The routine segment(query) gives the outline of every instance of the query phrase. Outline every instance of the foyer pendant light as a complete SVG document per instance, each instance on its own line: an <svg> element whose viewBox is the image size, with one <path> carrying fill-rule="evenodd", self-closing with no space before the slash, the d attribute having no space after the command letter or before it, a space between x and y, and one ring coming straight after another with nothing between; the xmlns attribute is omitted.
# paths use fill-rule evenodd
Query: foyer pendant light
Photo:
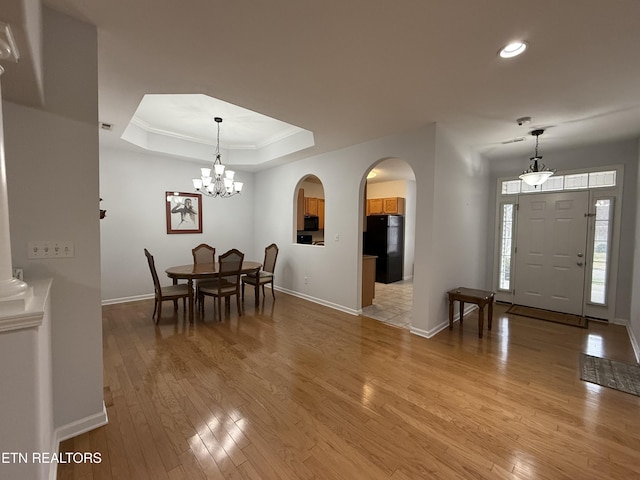
<svg viewBox="0 0 640 480"><path fill-rule="evenodd" d="M555 173L555 169L549 169L546 165L538 162L542 159L542 156L538 154L538 146L539 136L544 133L543 129L532 130L531 135L536 136L535 152L534 156L530 157L531 163L528 169L523 172L519 177L522 181L535 188L538 186L543 184L550 177Z"/></svg>
<svg viewBox="0 0 640 480"><path fill-rule="evenodd" d="M231 170L225 170L225 166L221 163L220 144L220 124L223 120L219 117L215 117L214 120L217 124L217 143L215 155L215 159L211 168L201 168L201 177L193 179L193 184L196 191L206 196L226 198L242 192L243 182L234 181L235 172ZM210 174L213 169L213 176Z"/></svg>

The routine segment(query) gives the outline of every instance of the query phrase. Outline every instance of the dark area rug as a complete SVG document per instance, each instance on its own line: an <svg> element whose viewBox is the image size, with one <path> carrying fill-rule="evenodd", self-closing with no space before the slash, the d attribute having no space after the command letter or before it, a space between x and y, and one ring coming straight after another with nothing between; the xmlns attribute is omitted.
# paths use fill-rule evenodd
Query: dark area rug
<svg viewBox="0 0 640 480"><path fill-rule="evenodd" d="M640 397L640 366L636 364L628 364L581 353L580 362L580 379L592 383L635 395Z"/></svg>
<svg viewBox="0 0 640 480"><path fill-rule="evenodd" d="M507 311L506 313L549 321L557 323L584 328L588 328L588 323L586 318L578 315L569 314L540 309L531 307L516 305L512 305Z"/></svg>

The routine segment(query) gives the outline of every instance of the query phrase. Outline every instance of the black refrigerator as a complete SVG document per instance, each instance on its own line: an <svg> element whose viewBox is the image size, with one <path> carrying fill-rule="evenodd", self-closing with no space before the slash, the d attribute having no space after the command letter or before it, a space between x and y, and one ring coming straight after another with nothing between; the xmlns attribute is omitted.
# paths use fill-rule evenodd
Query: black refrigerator
<svg viewBox="0 0 640 480"><path fill-rule="evenodd" d="M376 282L385 283L391 283L403 279L404 247L404 217L401 215L371 215L367 217L367 228L364 238L364 254L377 256L376 263Z"/></svg>

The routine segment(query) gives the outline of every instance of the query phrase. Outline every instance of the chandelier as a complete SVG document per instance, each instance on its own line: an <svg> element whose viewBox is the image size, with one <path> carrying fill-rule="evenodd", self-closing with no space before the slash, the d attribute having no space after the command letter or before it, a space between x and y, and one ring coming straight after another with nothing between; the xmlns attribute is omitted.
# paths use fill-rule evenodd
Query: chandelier
<svg viewBox="0 0 640 480"><path fill-rule="evenodd" d="M234 181L235 172L231 170L225 170L225 166L221 163L220 144L220 124L223 118L215 117L214 119L217 124L217 143L215 155L215 159L211 168L201 168L201 177L192 180L195 190L206 196L226 198L242 192L243 182ZM211 176L212 168L215 173Z"/></svg>
<svg viewBox="0 0 640 480"><path fill-rule="evenodd" d="M539 185L541 185L551 176L555 173L555 169L550 169L544 164L539 163L543 156L538 155L538 144L539 136L544 133L544 129L530 131L531 135L536 137L535 152L534 156L529 158L532 162L528 169L524 171L519 177L522 181L535 188Z"/></svg>

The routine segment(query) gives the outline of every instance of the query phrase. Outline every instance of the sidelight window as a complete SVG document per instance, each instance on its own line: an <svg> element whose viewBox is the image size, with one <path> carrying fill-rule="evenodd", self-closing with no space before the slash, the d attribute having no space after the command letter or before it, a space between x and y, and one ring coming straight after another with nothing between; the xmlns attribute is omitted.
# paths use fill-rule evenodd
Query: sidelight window
<svg viewBox="0 0 640 480"><path fill-rule="evenodd" d="M613 213L613 198L601 198L596 200L595 205L595 216L594 237L592 257L590 296L590 302L599 305L605 305L607 294L607 280L610 261L611 239L611 224Z"/></svg>
<svg viewBox="0 0 640 480"><path fill-rule="evenodd" d="M501 211L500 236L499 273L499 281L498 286L500 290L511 290L511 275L512 269L511 265L513 246L514 216L515 210L515 205L511 203L503 203Z"/></svg>

